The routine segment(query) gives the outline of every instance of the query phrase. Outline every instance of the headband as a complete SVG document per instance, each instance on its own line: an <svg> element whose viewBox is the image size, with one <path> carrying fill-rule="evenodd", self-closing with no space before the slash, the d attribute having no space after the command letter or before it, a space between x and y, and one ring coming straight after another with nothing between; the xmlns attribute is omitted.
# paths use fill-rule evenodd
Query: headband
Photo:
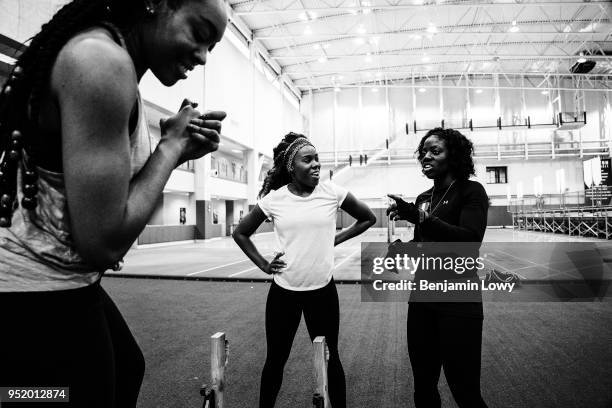
<svg viewBox="0 0 612 408"><path fill-rule="evenodd" d="M308 139L304 137L300 137L293 141L287 148L285 152L285 165L290 175L293 169L293 161L298 151L303 147L308 145L314 147Z"/></svg>

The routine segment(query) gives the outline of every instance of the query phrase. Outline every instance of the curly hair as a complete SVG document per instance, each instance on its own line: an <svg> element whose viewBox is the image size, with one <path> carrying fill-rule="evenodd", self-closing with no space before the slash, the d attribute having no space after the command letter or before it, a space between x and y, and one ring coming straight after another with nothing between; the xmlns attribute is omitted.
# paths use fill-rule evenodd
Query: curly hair
<svg viewBox="0 0 612 408"><path fill-rule="evenodd" d="M258 198L261 198L267 195L270 191L275 190L291 182L291 176L287 168L286 157L285 153L288 147L297 139L301 138L308 139L302 134L291 132L284 136L280 143L273 149L273 159L274 163L272 169L269 170L263 182L262 188L258 194Z"/></svg>
<svg viewBox="0 0 612 408"><path fill-rule="evenodd" d="M422 138L416 151L415 152L420 163L426 154L423 150L425 141L431 136L436 136L445 142L448 153L448 161L450 172L453 176L459 180L467 180L470 176L475 175L475 170L473 160L473 144L468 138L458 131L453 129L434 128L429 131Z"/></svg>
<svg viewBox="0 0 612 408"><path fill-rule="evenodd" d="M113 31L113 37L121 34L114 32L118 30L124 34L129 33L151 15L146 6L160 7L165 6L167 10L174 10L187 0L157 0L153 2L142 0L74 0L60 8L51 19L41 27L41 31L32 38L29 46L19 56L9 77L2 87L0 95L0 226L9 227L13 211L18 205L16 198L17 192L17 170L21 165L24 170L24 195L27 195L21 203L24 208L32 210L36 205L36 174L34 161L38 155L45 154L36 147L40 133L37 129L41 100L48 87L52 68L60 51L67 42L80 31L97 26L105 26Z"/></svg>

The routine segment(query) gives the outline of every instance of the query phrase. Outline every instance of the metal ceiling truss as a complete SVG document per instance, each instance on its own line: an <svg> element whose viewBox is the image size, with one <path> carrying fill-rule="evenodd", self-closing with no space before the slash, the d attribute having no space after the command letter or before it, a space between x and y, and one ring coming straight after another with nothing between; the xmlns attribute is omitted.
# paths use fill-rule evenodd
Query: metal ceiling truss
<svg viewBox="0 0 612 408"><path fill-rule="evenodd" d="M354 15L359 14L366 15L379 12L405 10L419 10L438 11L442 9L476 8L483 9L515 7L525 8L530 7L561 7L580 6L600 8L609 7L609 2L605 1L529 1L487 1L483 2L477 1L455 2L426 2L429 4L415 4L416 2L410 0L398 1L383 1L369 2L365 5L354 0L340 1L336 6L328 5L324 7L311 7L307 10L319 14L338 12ZM242 2L233 3L232 6L238 16L275 15L297 14L305 10L301 7L296 7L296 0L283 5L276 0L250 0Z"/></svg>
<svg viewBox="0 0 612 408"><path fill-rule="evenodd" d="M414 73L406 73L400 78L391 78L365 79L352 84L340 85L334 82L320 83L314 88L307 84L302 84L299 79L294 81L297 87L304 90L328 91L335 88L336 90L356 88L379 88L384 87L395 88L452 89L458 88L462 89L519 90L535 90L546 91L552 95L553 91L590 92L612 91L612 74L606 75L578 75L570 76L566 74L553 73L524 75L516 73L469 74L449 73ZM491 84L484 84L478 81L491 81Z"/></svg>
<svg viewBox="0 0 612 408"><path fill-rule="evenodd" d="M544 89L552 83L560 90L574 90L579 84L586 91L608 90L612 71L612 58L606 52L612 44L612 4L608 1L543 1L539 0L465 1L443 2L439 0L408 0L248 0L231 4L230 21L238 21L241 25L240 31L249 44L257 47L257 52L282 82L296 94L306 91L327 90L334 87L411 87L410 81L416 76L427 82L427 78L436 78L435 84L418 84L418 88L470 88L470 83L483 78L499 78L500 87L481 86L482 89ZM577 77L568 71L580 53L597 62L597 71ZM338 79L341 74L351 78L341 85ZM508 30L518 23L520 30ZM308 26L311 33L302 32ZM433 22L424 27L425 20ZM567 79L574 87L567 86Z"/></svg>

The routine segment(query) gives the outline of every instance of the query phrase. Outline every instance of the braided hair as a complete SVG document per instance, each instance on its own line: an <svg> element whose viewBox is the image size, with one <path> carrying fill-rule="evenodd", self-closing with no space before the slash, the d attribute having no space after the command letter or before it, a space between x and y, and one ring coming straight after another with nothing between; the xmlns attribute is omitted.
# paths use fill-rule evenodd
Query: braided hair
<svg viewBox="0 0 612 408"><path fill-rule="evenodd" d="M291 162L295 156L288 151L290 146L300 148L300 138L304 140L303 144L311 145L305 135L291 132L284 136L282 140L273 150L273 159L274 163L272 169L269 170L263 182L262 188L259 193L258 197L261 198L267 195L270 191L275 190L291 182L291 176L289 168L291 168L292 163L288 163L289 159Z"/></svg>
<svg viewBox="0 0 612 408"><path fill-rule="evenodd" d="M8 79L3 86L0 93L0 227L10 227L12 214L18 205L17 197L17 170L21 166L23 173L23 198L21 202L22 207L30 211L36 207L37 175L33 161L33 150L37 129L37 123L40 111L41 98L48 87L51 70L60 50L77 33L88 28L99 26L116 27L120 32L128 33L150 15L155 14L154 7L164 4L170 9L177 9L185 0L158 0L146 2L145 0L74 0L64 6L42 27L40 32L33 37L29 46L19 57Z"/></svg>
<svg viewBox="0 0 612 408"><path fill-rule="evenodd" d="M416 151L419 162L424 158L425 154L423 149L425 141L431 136L436 136L445 142L448 153L448 160L450 172L453 176L459 180L467 180L470 176L475 175L475 170L473 160L473 144L468 138L458 131L453 129L434 128L429 131L422 138Z"/></svg>

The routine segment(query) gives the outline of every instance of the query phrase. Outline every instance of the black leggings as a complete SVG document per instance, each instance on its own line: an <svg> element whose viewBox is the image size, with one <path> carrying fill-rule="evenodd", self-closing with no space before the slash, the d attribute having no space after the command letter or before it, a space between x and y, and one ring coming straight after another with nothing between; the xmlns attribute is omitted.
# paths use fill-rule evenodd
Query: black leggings
<svg viewBox="0 0 612 408"><path fill-rule="evenodd" d="M480 391L481 349L482 331L482 317L451 315L432 304L414 302L409 305L407 328L408 349L414 377L414 398L416 407L436 408L441 406L438 384L441 367L443 367L446 378L455 401L460 408L487 408ZM474 305L457 303L457 309L472 310Z"/></svg>
<svg viewBox="0 0 612 408"><path fill-rule="evenodd" d="M338 353L339 313L338 295L333 279L329 284L320 289L308 291L293 291L282 288L273 282L270 288L266 305L266 323L267 355L261 378L260 399L259 408L273 408L282 383L284 367L291 351L292 343L300 322L303 313L311 341L318 336L325 336L329 351L328 374L329 390L331 405L335 408L346 408L346 390L344 373Z"/></svg>
<svg viewBox="0 0 612 408"><path fill-rule="evenodd" d="M2 325L0 337L0 386L69 386L70 403L32 403L34 407L53 407L114 408L135 407L144 373L144 359L141 351L119 311L103 289L97 283L84 288L60 291L17 293L0 293L0 321ZM27 403L3 403L2 407L26 408Z"/></svg>

